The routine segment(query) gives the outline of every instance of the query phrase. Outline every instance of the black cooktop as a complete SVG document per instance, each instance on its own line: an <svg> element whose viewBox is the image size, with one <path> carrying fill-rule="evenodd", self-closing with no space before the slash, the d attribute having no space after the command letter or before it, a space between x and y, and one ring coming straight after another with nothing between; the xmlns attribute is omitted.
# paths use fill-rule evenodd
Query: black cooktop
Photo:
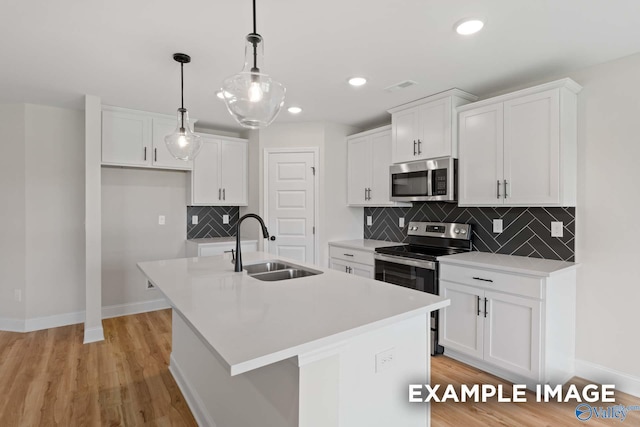
<svg viewBox="0 0 640 427"><path fill-rule="evenodd" d="M378 248L375 251L379 253L395 256L432 261L435 261L437 257L447 255L458 254L456 253L467 252L462 249L432 247L408 244L406 245Z"/></svg>

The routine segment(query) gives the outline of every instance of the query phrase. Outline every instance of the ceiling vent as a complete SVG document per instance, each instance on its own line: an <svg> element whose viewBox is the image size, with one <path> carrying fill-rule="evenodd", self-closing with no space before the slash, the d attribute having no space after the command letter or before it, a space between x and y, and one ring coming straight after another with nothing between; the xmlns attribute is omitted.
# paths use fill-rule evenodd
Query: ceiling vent
<svg viewBox="0 0 640 427"><path fill-rule="evenodd" d="M403 81L385 88L384 90L388 92L394 92L403 89L405 89L412 86L417 85L417 82L410 80L407 80Z"/></svg>

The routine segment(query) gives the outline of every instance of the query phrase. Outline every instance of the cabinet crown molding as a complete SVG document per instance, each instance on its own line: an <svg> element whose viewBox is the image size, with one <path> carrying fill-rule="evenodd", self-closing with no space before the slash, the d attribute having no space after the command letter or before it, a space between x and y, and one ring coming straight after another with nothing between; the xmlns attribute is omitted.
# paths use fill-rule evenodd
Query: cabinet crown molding
<svg viewBox="0 0 640 427"><path fill-rule="evenodd" d="M106 105L102 105L102 111L120 112L134 114L138 114L147 116L151 117L167 119L172 120L176 120L176 115L174 114L169 115L160 113L150 112L139 110L132 109L121 107ZM190 116L189 120L193 125L199 120Z"/></svg>
<svg viewBox="0 0 640 427"><path fill-rule="evenodd" d="M391 125L384 125L386 126L379 127L354 134L349 135L345 138L349 139L366 136L386 131L391 131Z"/></svg>
<svg viewBox="0 0 640 427"><path fill-rule="evenodd" d="M387 110L391 114L411 108L433 101L453 96L456 96L463 99L471 102L475 102L479 99L477 96L456 88L454 88L441 92L407 103L398 106Z"/></svg>
<svg viewBox="0 0 640 427"><path fill-rule="evenodd" d="M553 81L502 95L463 105L456 108L458 113L472 109L506 101L520 97L553 89L562 88L566 89L575 94L579 93L583 87L579 84L570 78L565 78Z"/></svg>

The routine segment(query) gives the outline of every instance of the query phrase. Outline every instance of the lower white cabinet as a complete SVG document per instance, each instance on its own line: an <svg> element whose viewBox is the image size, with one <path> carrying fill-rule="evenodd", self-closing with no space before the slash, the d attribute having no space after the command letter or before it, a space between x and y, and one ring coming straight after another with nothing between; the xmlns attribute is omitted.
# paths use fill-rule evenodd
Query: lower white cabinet
<svg viewBox="0 0 640 427"><path fill-rule="evenodd" d="M206 238L204 239L197 239L187 240L186 245L186 253L187 257L193 257L210 256L224 254L228 254L229 258L231 258L231 250L235 250L235 239L229 239L225 241L221 241L220 238ZM257 251L257 241L253 240L243 240L241 243L241 249L243 253Z"/></svg>
<svg viewBox="0 0 640 427"><path fill-rule="evenodd" d="M451 304L440 311L440 344L444 346L446 355L518 384L526 384L531 388L540 383L562 384L574 375L575 339L575 270L545 276L525 275L503 270L494 264L481 267L458 265L440 259L440 295L451 300Z"/></svg>
<svg viewBox="0 0 640 427"><path fill-rule="evenodd" d="M329 246L330 258L330 268L336 270L363 277L374 279L375 275L374 260L373 253L366 251L352 249L330 244Z"/></svg>

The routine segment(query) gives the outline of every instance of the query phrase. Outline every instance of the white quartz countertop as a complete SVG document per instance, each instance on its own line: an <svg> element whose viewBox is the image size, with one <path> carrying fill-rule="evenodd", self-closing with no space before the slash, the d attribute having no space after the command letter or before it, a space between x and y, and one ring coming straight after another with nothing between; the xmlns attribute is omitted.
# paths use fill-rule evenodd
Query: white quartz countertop
<svg viewBox="0 0 640 427"><path fill-rule="evenodd" d="M208 244L223 243L236 242L236 236L232 236L230 237L223 237L205 238L187 239L187 242L191 242L199 244ZM241 242L258 242L254 239L249 239L241 238Z"/></svg>
<svg viewBox="0 0 640 427"><path fill-rule="evenodd" d="M569 269L577 268L578 264L571 262L560 261L518 256L473 251L459 254L438 257L438 261L442 264L451 264L495 269L499 269L504 271L543 277L547 277Z"/></svg>
<svg viewBox="0 0 640 427"><path fill-rule="evenodd" d="M358 250L373 252L378 248L383 247L389 247L394 246L403 245L403 243L397 242L393 242L377 240L363 239L354 239L356 240L336 241L329 242L329 245Z"/></svg>
<svg viewBox="0 0 640 427"><path fill-rule="evenodd" d="M173 308L177 310L209 347L228 364L231 375L236 375L292 357L342 343L358 335L416 316L425 314L448 305L449 301L441 297L333 270L319 268L261 252L243 253L244 266L274 258L324 272L318 275L273 282L261 281L247 275L246 271L235 273L229 259L221 256L177 259L138 263L138 267L166 297Z"/></svg>

